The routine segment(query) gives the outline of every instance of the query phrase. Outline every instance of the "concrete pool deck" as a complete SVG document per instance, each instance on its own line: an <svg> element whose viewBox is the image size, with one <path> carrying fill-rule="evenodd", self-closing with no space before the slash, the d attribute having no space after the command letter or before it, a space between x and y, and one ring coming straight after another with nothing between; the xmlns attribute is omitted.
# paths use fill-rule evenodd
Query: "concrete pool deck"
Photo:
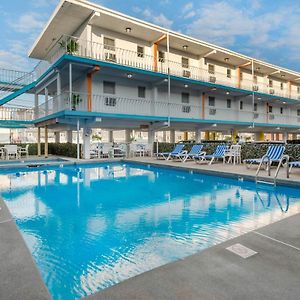
<svg viewBox="0 0 300 300"><path fill-rule="evenodd" d="M299 283L300 273L300 227L300 214L298 214L236 238L207 249L181 260L163 266L129 279L86 298L88 300L114 300L118 299L127 300L213 300L251 300L255 299L274 300L294 300L299 299L300 287ZM239 243L257 252L254 256L245 259L227 250L226 247Z"/></svg>
<svg viewBox="0 0 300 300"><path fill-rule="evenodd" d="M230 299L268 299L298 299L300 291L299 281L300 275L300 213L218 245L207 249L181 260L163 266L124 281L119 284L90 296L85 299L101 299L105 300L114 299L130 300L137 299L153 300L162 299L182 300L189 299L225 300ZM0 299L52 299L48 291L25 243L3 200L0 200ZM255 169L248 170L243 166L216 164L211 166L203 165L197 165L192 162L185 163L160 161L152 158L142 158L138 157L126 161L185 168L216 175L220 174L235 177L254 178ZM244 259L230 252L225 248L237 243L244 245L259 253L252 257ZM280 178L284 184L291 182L292 185L300 185L300 171L295 169L290 180L287 181L282 171ZM98 162L98 160L81 161L81 163L92 162Z"/></svg>

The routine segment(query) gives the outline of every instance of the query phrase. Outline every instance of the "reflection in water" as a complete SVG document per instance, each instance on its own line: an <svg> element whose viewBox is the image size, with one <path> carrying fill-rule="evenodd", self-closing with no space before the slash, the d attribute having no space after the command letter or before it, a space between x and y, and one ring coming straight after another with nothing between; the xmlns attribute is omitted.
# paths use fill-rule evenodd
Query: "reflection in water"
<svg viewBox="0 0 300 300"><path fill-rule="evenodd" d="M19 170L19 176L14 173L0 173L0 183L1 194L14 217L41 271L43 277L54 299L72 299L79 298L156 267L186 256L269 223L300 211L299 190L283 187L258 189L254 183L189 173L185 172L145 166L113 163L78 168L74 166L35 171Z"/></svg>

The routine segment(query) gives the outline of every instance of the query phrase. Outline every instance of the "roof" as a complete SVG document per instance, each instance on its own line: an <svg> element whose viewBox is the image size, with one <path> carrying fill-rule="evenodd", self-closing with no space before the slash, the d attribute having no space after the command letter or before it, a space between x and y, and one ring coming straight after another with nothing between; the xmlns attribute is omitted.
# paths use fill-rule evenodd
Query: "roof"
<svg viewBox="0 0 300 300"><path fill-rule="evenodd" d="M45 27L29 52L30 57L43 60L54 45L55 45L62 35L73 35L87 19L91 24L117 32L124 34L129 34L124 31L127 26L133 29L129 36L142 40L148 41L150 45L164 34L169 34L171 48L182 51L184 45L188 45L188 53L203 57L208 53L211 59L222 62L227 61L226 64L230 64L236 66L240 66L253 61L255 68L262 74L273 74L272 76L280 78L284 76L284 80L297 82L300 78L300 73L290 70L238 53L225 48L208 43L165 28L138 19L87 1L81 0L61 0ZM252 69L251 63L243 68L250 70ZM162 46L166 41L161 42Z"/></svg>

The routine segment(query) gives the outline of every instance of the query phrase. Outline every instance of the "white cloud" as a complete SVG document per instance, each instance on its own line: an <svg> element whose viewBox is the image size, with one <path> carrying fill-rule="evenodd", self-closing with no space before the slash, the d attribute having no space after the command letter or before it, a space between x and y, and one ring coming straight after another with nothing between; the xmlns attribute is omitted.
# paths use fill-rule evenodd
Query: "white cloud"
<svg viewBox="0 0 300 300"><path fill-rule="evenodd" d="M185 4L182 10L183 13L189 12L192 8L193 9L194 4L192 3L194 2L189 2Z"/></svg>
<svg viewBox="0 0 300 300"><path fill-rule="evenodd" d="M157 15L151 10L147 8L143 11L141 11L141 12L145 19L156 24L166 28L171 28L173 24L173 21L169 19L162 13L161 13L158 15Z"/></svg>
<svg viewBox="0 0 300 300"><path fill-rule="evenodd" d="M18 20L9 21L9 25L16 31L18 32L25 33L33 32L39 30L41 30L44 24L43 16L40 15L35 13L26 13L28 14L21 15Z"/></svg>
<svg viewBox="0 0 300 300"><path fill-rule="evenodd" d="M41 8L57 5L59 2L59 0L33 0L31 1L34 7Z"/></svg>

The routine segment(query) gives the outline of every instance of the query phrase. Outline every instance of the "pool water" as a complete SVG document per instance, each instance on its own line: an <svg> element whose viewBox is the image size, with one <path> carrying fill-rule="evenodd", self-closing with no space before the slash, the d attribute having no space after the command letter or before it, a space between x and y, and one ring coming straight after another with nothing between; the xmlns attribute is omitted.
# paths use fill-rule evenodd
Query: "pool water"
<svg viewBox="0 0 300 300"><path fill-rule="evenodd" d="M300 196L299 189L284 187L259 186L252 182L192 173L184 171L133 164L112 163L105 164L43 168L32 170L24 169L0 171L0 196L4 199L18 226L37 264L43 279L54 299L77 299L91 294L146 271L184 257L290 215L300 212Z"/></svg>

